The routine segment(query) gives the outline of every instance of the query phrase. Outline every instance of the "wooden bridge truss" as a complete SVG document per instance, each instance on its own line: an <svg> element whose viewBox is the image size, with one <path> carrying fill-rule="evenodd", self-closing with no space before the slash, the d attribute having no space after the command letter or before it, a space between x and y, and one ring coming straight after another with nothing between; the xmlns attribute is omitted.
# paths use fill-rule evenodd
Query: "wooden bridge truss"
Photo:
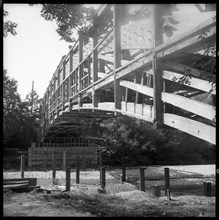
<svg viewBox="0 0 219 220"><path fill-rule="evenodd" d="M86 38L80 33L78 40L67 55L63 56L53 76L45 93L43 100L42 140L46 142L55 138L66 138L79 135L83 127L91 126L113 116L121 114L151 122L156 126L165 125L175 128L209 142L215 145L216 141L215 124L214 118L216 114L215 103L208 99L214 100L216 93L216 87L212 88L212 84L203 78L201 69L189 68L189 72L192 76L189 84L181 85L180 89L173 91L170 86L176 85L175 79L184 76L189 67L197 56L204 56L201 52L203 48L216 41L216 18L213 10L198 13L194 15L195 21L204 20L200 23L185 21L183 25L192 25L189 30L182 32L180 28L178 34L166 39L162 20L165 16L165 5L122 5L118 4L110 5L101 5L95 16L93 36ZM205 38L199 37L206 32ZM184 17L179 13L176 17Z"/></svg>

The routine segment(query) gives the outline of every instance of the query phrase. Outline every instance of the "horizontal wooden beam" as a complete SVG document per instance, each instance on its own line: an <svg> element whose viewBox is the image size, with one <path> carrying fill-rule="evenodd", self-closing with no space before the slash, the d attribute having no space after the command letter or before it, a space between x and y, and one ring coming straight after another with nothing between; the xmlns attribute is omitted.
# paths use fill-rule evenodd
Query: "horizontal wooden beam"
<svg viewBox="0 0 219 220"><path fill-rule="evenodd" d="M188 31L184 34L179 37L174 38L170 41L159 46L155 48L155 52L157 56L157 58L166 58L172 56L176 53L178 53L183 51L196 52L202 49L204 45L210 41L215 41L216 43L216 16L213 16L213 17L202 23L190 31ZM204 33L204 32L208 31L208 36L204 39L199 36Z"/></svg>
<svg viewBox="0 0 219 220"><path fill-rule="evenodd" d="M142 104L136 104L132 102L128 102L122 101L121 106L121 110L124 111L120 113L125 114L136 115L133 117L138 117L140 119L148 121L153 122L154 117L153 106Z"/></svg>
<svg viewBox="0 0 219 220"><path fill-rule="evenodd" d="M191 77L189 80L189 84L185 84L186 86L198 89L206 92L210 92L210 90L212 94L216 95L216 86L215 84L212 88L212 84L206 80L195 78L197 77ZM171 81L175 81L175 79L178 79L184 76L184 75L180 73L176 73L171 71L164 70L163 73L163 78ZM146 72L152 75L154 75L153 74L152 70L147 70L149 71L144 71ZM172 61L171 63L173 63Z"/></svg>
<svg viewBox="0 0 219 220"><path fill-rule="evenodd" d="M163 101L188 111L201 116L210 120L213 120L216 114L216 110L214 106L204 103L181 96L174 94L163 92L162 93L162 97L161 95L162 101Z"/></svg>
<svg viewBox="0 0 219 220"><path fill-rule="evenodd" d="M183 73L188 73L196 77L200 77L202 75L202 71L198 70L199 69L192 68L186 65L181 64L176 62L170 61L166 61L164 62L159 62L158 68L162 69L163 70L168 70L172 71L171 70Z"/></svg>
<svg viewBox="0 0 219 220"><path fill-rule="evenodd" d="M189 84L184 84L187 86L201 90L207 92L211 91L211 93L215 95L216 93L216 87L215 85L212 89L212 84L206 80L199 79L194 77L191 77L189 80ZM185 75L177 73L170 71L163 71L163 78L171 81L175 81L179 79Z"/></svg>
<svg viewBox="0 0 219 220"><path fill-rule="evenodd" d="M149 117L142 116L137 114L131 113L130 112L117 109L116 108L116 112L121 113L123 115L125 115L136 118L146 121L151 122L153 122L153 119Z"/></svg>
<svg viewBox="0 0 219 220"><path fill-rule="evenodd" d="M153 97L153 88L149 88L149 87L139 84L134 83L129 81L121 80L120 83L121 86L125 87L138 92L143 94L149 96Z"/></svg>
<svg viewBox="0 0 219 220"><path fill-rule="evenodd" d="M197 121L180 116L174 114L164 113L164 117L163 118L164 120L164 124L169 126L180 130L194 136L204 140L213 144L216 144L216 128L202 123Z"/></svg>
<svg viewBox="0 0 219 220"><path fill-rule="evenodd" d="M153 47L147 44L139 45L141 44L125 44L121 46L122 51L123 50L127 49L125 50L143 50L141 49L145 50L148 50L152 48Z"/></svg>
<svg viewBox="0 0 219 220"><path fill-rule="evenodd" d="M214 18L212 18L200 25L192 31L186 32L186 34L179 38L173 40L173 41L166 43L160 45L155 48L155 54L156 52L158 58L162 58L164 59L179 52L186 50L194 45L199 48L196 49L199 50L200 48L198 44L197 46L197 40L200 44L200 45L204 42L208 42L209 37L206 39L202 40L198 39L200 34L204 31L212 28L215 30L216 26L216 22L215 22ZM151 50L144 53L138 57L139 58L134 59L125 65L116 69L116 74L117 72L116 78L119 79L130 74L134 71L140 68L150 69L152 65L152 63ZM108 86L109 88L113 82L114 78L112 74L108 74L110 75L104 80L98 82L98 86L96 83L95 86L95 90ZM216 35L210 32L211 36L214 40L216 39ZM195 35L195 39L193 39L194 37ZM188 39L192 38L192 40Z"/></svg>
<svg viewBox="0 0 219 220"><path fill-rule="evenodd" d="M98 72L98 76L99 78L103 78L107 76L109 74L107 74L103 72Z"/></svg>
<svg viewBox="0 0 219 220"><path fill-rule="evenodd" d="M113 55L112 57L104 55L99 54L98 57L98 58L106 61L110 63L113 63L114 61ZM125 60L121 60L121 64L124 65L128 63L130 61Z"/></svg>

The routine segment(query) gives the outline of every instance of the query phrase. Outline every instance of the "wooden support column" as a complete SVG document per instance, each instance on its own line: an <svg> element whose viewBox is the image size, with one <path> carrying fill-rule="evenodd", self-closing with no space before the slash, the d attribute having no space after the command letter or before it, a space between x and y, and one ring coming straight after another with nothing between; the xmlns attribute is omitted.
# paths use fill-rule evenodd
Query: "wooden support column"
<svg viewBox="0 0 219 220"><path fill-rule="evenodd" d="M24 168L25 160L25 156L23 155L21 155L21 164L20 168L21 172L21 178L24 178Z"/></svg>
<svg viewBox="0 0 219 220"><path fill-rule="evenodd" d="M56 175L56 162L55 153L55 149L53 146L52 153L52 175L53 185L55 183Z"/></svg>
<svg viewBox="0 0 219 220"><path fill-rule="evenodd" d="M105 73L105 61L100 59L99 62L99 71Z"/></svg>
<svg viewBox="0 0 219 220"><path fill-rule="evenodd" d="M169 168L164 168L164 172L165 182L165 194L168 198L169 200L170 198L170 181Z"/></svg>
<svg viewBox="0 0 219 220"><path fill-rule="evenodd" d="M114 33L113 49L114 53L114 95L115 109L121 109L121 88L119 84L119 80L116 79L116 69L121 66L121 33L122 15L122 5L120 4L114 4L113 9L113 15ZM115 110L115 115L117 115L116 111Z"/></svg>
<svg viewBox="0 0 219 220"><path fill-rule="evenodd" d="M70 191L70 179L71 171L68 167L68 169L66 169L66 191Z"/></svg>
<svg viewBox="0 0 219 220"><path fill-rule="evenodd" d="M134 80L134 83L139 83L137 84L141 83L141 77L140 73L136 72ZM136 113L136 105L138 102L139 94L136 90L135 102L134 105L134 113Z"/></svg>
<svg viewBox="0 0 219 220"><path fill-rule="evenodd" d="M47 155L45 149L44 151L44 156L43 161L44 173L46 171L47 161Z"/></svg>
<svg viewBox="0 0 219 220"><path fill-rule="evenodd" d="M127 112L127 107L128 93L128 88L126 86L125 91L125 103L126 109L125 109Z"/></svg>
<svg viewBox="0 0 219 220"><path fill-rule="evenodd" d="M156 128L160 127L163 122L163 104L161 100L161 95L163 88L162 75L162 71L158 69L157 69L156 65L157 59L156 61L156 56L154 53L154 49L152 53L153 58L152 62L153 78L153 84L154 98L153 102L154 108L154 120L155 126ZM160 4L154 4L152 10L152 19L154 31L153 32L153 46L154 48L163 43L162 24L162 5Z"/></svg>
<svg viewBox="0 0 219 220"><path fill-rule="evenodd" d="M76 158L76 183L79 184L80 180L80 158L78 155Z"/></svg>
<svg viewBox="0 0 219 220"><path fill-rule="evenodd" d="M78 45L79 53L79 64L83 59L83 37L81 32L79 32L79 47ZM80 64L78 71L79 88L79 92L83 89L82 86L83 86L82 84L82 80L81 80L83 72L83 64L84 63ZM79 110L81 106L82 107L81 93L79 93L78 96L78 100Z"/></svg>
<svg viewBox="0 0 219 220"><path fill-rule="evenodd" d="M139 175L140 189L141 191L145 191L145 172L144 174L145 168L139 168Z"/></svg>
<svg viewBox="0 0 219 220"><path fill-rule="evenodd" d="M64 150L63 153L63 171L67 170L66 169L66 150Z"/></svg>
<svg viewBox="0 0 219 220"><path fill-rule="evenodd" d="M66 77L66 63L64 60L63 65L63 75L62 80L60 75L59 77L60 83L62 83L61 89L62 88L61 92L61 96L62 110L64 110L65 98L65 83L63 81Z"/></svg>
<svg viewBox="0 0 219 220"><path fill-rule="evenodd" d="M101 167L101 189L105 189L106 184L106 180L105 167Z"/></svg>
<svg viewBox="0 0 219 220"><path fill-rule="evenodd" d="M93 108L96 107L98 107L98 102L97 95L94 89L94 84L98 79L98 56L97 49L95 49L94 51L93 49L92 57L92 66L93 70L92 73L92 100ZM98 32L98 28L97 25L94 24L93 41L93 48L97 45ZM94 22L95 22L97 18L95 16L94 18Z"/></svg>
<svg viewBox="0 0 219 220"><path fill-rule="evenodd" d="M72 110L71 103L71 99L70 98L72 95L72 90L71 86L72 74L70 74L68 80L68 95L69 107L70 113Z"/></svg>
<svg viewBox="0 0 219 220"><path fill-rule="evenodd" d="M73 49L71 49L70 54L70 59L69 57L70 65L70 74L72 72L73 68Z"/></svg>
<svg viewBox="0 0 219 220"><path fill-rule="evenodd" d="M91 58L89 55L88 59L87 63L88 61L88 80L87 83L88 81L87 85L88 87L91 83Z"/></svg>

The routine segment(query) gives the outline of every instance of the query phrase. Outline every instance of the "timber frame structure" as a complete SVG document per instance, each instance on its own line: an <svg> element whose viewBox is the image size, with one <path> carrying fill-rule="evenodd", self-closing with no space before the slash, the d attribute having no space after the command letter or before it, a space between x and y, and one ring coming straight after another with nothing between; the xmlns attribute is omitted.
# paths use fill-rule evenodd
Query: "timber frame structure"
<svg viewBox="0 0 219 220"><path fill-rule="evenodd" d="M100 123L105 119L120 115L126 115L154 123L157 127L164 125L175 128L216 145L215 121L216 109L215 105L216 87L202 76L202 70L191 66L197 56L209 59L208 55L203 55L202 51L212 43L216 43L216 6L211 4L189 4L191 11L183 5L179 4L171 5L150 5L146 4L140 5L130 4L102 4L95 14L93 36L85 38L80 33L77 41L67 55L63 56L51 80L43 98L42 143L47 143L58 139L63 143L65 138L77 137L85 126L91 128L95 123ZM179 88L174 90L170 85L179 85L175 80L186 76L188 69L191 76L188 84L181 84ZM172 24L165 25L163 21L168 22L168 16L176 21ZM179 9L173 11L172 6ZM205 33L205 37L200 37Z"/></svg>

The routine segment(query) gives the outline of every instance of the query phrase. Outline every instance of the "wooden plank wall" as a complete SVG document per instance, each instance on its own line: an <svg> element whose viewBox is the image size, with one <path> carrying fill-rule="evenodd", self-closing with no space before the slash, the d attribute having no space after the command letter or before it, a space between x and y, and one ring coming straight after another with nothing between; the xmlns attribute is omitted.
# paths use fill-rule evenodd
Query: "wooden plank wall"
<svg viewBox="0 0 219 220"><path fill-rule="evenodd" d="M53 150L55 152L55 156L56 166L61 168L63 163L63 152L66 151L66 162L67 166L71 164L71 163L75 164L76 160L76 156L81 156L82 158L85 157L86 159L86 164L89 165L96 165L97 163L97 156L98 158L97 150L98 150L97 146L93 146L92 145L85 147L86 146L80 147L55 147L57 146L49 147L32 147L28 149L28 167L38 166L43 167L44 156L45 157L46 157L47 168L48 167L52 168L52 154Z"/></svg>

